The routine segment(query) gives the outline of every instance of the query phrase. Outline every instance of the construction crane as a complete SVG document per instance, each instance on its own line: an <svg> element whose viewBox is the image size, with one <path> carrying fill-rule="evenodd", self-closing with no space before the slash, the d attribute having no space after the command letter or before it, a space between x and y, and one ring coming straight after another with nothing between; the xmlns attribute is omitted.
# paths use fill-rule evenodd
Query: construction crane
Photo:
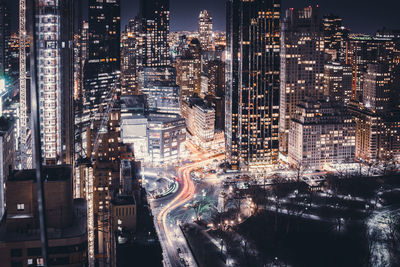
<svg viewBox="0 0 400 267"><path fill-rule="evenodd" d="M103 223L96 226L94 212L94 197L95 187L94 180L93 165L97 159L101 136L107 132L106 127L109 120L109 115L114 105L116 97L117 85L114 85L112 89L108 93L105 99L109 99L104 110L99 110L91 116L90 125L95 131L95 136L93 140L93 147L90 152L90 154L81 147L86 156L86 160L84 164L93 168L86 168L85 173L85 186L87 205L87 214L88 236L88 267L95 267L95 261L101 259L106 260L105 254L99 254L95 255L95 230L105 233L109 225L109 220L106 218L105 209L102 210L101 215ZM95 122L100 116L100 121L97 127L95 126ZM91 139L91 135L86 137Z"/></svg>
<svg viewBox="0 0 400 267"><path fill-rule="evenodd" d="M19 115L20 125L20 146L22 169L25 169L32 166L27 166L27 156L26 151L28 151L27 136L27 103L26 70L26 45L27 41L26 22L26 0L19 0L19 64L19 77L20 89L19 93L20 101Z"/></svg>

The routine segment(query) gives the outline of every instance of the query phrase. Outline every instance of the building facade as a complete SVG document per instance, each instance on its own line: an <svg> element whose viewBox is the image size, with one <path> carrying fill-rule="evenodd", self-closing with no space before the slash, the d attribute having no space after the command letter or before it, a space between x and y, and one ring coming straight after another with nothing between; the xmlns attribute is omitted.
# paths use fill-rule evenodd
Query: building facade
<svg viewBox="0 0 400 267"><path fill-rule="evenodd" d="M210 12L206 10L202 10L199 15L198 22L198 27L199 39L201 46L202 51L212 51L213 49L213 25L212 18Z"/></svg>
<svg viewBox="0 0 400 267"><path fill-rule="evenodd" d="M149 110L154 112L158 112L174 114L181 114L181 92L180 88L176 83L176 72L175 68L171 67L147 67L143 69L141 80L140 91L146 98Z"/></svg>
<svg viewBox="0 0 400 267"><path fill-rule="evenodd" d="M45 213L48 230L48 265L77 266L82 266L87 264L88 243L86 219L86 201L82 199L73 199L72 192L72 168L68 165L60 165L58 166L46 166L42 170L45 177L44 186ZM6 198L7 204L7 216L0 224L0 256L2 260L1 265L6 267L19 266L39 266L43 265L41 250L39 219L35 170L25 170L12 173L7 182L8 193Z"/></svg>
<svg viewBox="0 0 400 267"><path fill-rule="evenodd" d="M312 97L320 100L324 95L324 35L318 7L308 7L303 9L290 9L286 11L286 15L282 24L281 49L281 72L280 95L279 142L280 150L283 154L287 154L288 148L288 137L290 126L290 122L297 106L306 97Z"/></svg>
<svg viewBox="0 0 400 267"><path fill-rule="evenodd" d="M129 20L128 26L127 24L123 33L122 31L121 50L121 95L131 95L137 93L138 81L138 73L141 68L141 63L142 57L141 55L142 49L141 26L139 17Z"/></svg>
<svg viewBox="0 0 400 267"><path fill-rule="evenodd" d="M330 101L334 102L339 105L344 106L348 106L350 102L351 98L352 76L352 69L350 65L346 65L344 62L338 61L330 61L325 63L324 70L324 94L328 97Z"/></svg>
<svg viewBox="0 0 400 267"><path fill-rule="evenodd" d="M88 8L89 37L88 40L88 59L84 69L84 96L82 123L86 126L89 121L94 119L96 115L105 111L107 105L111 100L113 95L119 89L120 65L120 0L112 0L102 1L90 0Z"/></svg>
<svg viewBox="0 0 400 267"><path fill-rule="evenodd" d="M200 145L205 146L210 142L214 140L215 128L215 111L211 104L199 97L193 97L183 101L182 107L182 115L185 119L186 125L188 131L196 140Z"/></svg>
<svg viewBox="0 0 400 267"><path fill-rule="evenodd" d="M165 116L158 114L151 114L148 118L148 146L150 161L152 165L171 164L176 164L181 158L184 149L186 137L186 133L185 120L178 115L172 116Z"/></svg>
<svg viewBox="0 0 400 267"><path fill-rule="evenodd" d="M140 15L142 27L143 48L142 55L142 63L143 67L154 67L167 66L171 63L170 60L168 38L170 27L169 23L170 19L169 0L140 0Z"/></svg>
<svg viewBox="0 0 400 267"><path fill-rule="evenodd" d="M72 1L68 0L58 1L44 1L39 1L39 7L36 16L38 22L36 30L37 36L37 42L36 47L38 56L37 61L39 66L38 71L38 83L40 118L41 125L40 130L42 153L44 164L71 164L73 160L73 72L73 63L72 59L73 51L73 26Z"/></svg>
<svg viewBox="0 0 400 267"><path fill-rule="evenodd" d="M245 168L249 166L259 165L263 166L277 163L278 157L278 124L279 112L280 34L280 0L257 0L253 1L229 0L227 4L227 21L226 40L227 44L226 73L226 99L225 103L226 117L225 121L226 155L227 162L235 169Z"/></svg>
<svg viewBox="0 0 400 267"><path fill-rule="evenodd" d="M5 74L7 74L9 66L10 48L10 41L11 37L10 26L10 19L9 14L8 5L6 0L1 0L0 3L0 79L4 78Z"/></svg>
<svg viewBox="0 0 400 267"><path fill-rule="evenodd" d="M1 117L0 120L0 173L0 221L5 213L6 207L6 189L7 191L6 182L8 177L15 168L15 129L14 122Z"/></svg>
<svg viewBox="0 0 400 267"><path fill-rule="evenodd" d="M399 117L399 99L398 86L400 78L399 66L400 56L399 48L400 46L399 40L392 36L358 36L351 36L348 45L348 62L352 67L352 97L350 103L349 108L356 122L356 159L372 163L400 158L398 133Z"/></svg>
<svg viewBox="0 0 400 267"><path fill-rule="evenodd" d="M328 102L304 101L297 105L296 112L292 119L289 134L289 138L288 161L290 165L295 166L299 168L322 169L332 164L337 164L353 162L355 154L355 124L350 114L335 106Z"/></svg>

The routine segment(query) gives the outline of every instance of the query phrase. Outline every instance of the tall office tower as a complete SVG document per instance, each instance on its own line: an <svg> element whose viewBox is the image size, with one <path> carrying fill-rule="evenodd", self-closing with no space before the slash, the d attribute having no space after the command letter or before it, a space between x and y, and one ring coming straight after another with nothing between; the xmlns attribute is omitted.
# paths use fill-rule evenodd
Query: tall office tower
<svg viewBox="0 0 400 267"><path fill-rule="evenodd" d="M175 68L171 67L165 67L153 68L147 67L143 69L141 80L141 85L140 89L141 93L145 95L147 100L148 107L151 112L157 112L181 115L181 96L180 87L176 83L176 72Z"/></svg>
<svg viewBox="0 0 400 267"><path fill-rule="evenodd" d="M346 65L344 62L334 61L330 61L325 63L324 70L324 80L325 94L329 100L340 106L348 106L351 98L352 74L352 70L350 65Z"/></svg>
<svg viewBox="0 0 400 267"><path fill-rule="evenodd" d="M198 24L198 30L201 47L202 51L212 51L213 49L213 26L211 14L206 10L202 10L199 15Z"/></svg>
<svg viewBox="0 0 400 267"><path fill-rule="evenodd" d="M298 103L308 97L319 99L323 98L324 94L324 36L318 7L309 7L302 9L288 9L282 25L281 48L281 69L280 100L279 144L281 153L287 154L288 150L288 135L290 127L290 121Z"/></svg>
<svg viewBox="0 0 400 267"><path fill-rule="evenodd" d="M130 22L126 25L125 30L122 34L122 38L121 43L122 43L121 52L121 87L122 95L131 95L137 93L138 81L138 72L141 67L141 42L140 28L141 26L139 18L135 18L128 21Z"/></svg>
<svg viewBox="0 0 400 267"><path fill-rule="evenodd" d="M109 72L120 69L120 0L89 0L89 63L101 63L96 66L100 68L96 73Z"/></svg>
<svg viewBox="0 0 400 267"><path fill-rule="evenodd" d="M6 0L0 0L0 78L1 80L3 76L4 77L7 72L8 66L9 48L9 44L11 36L10 31L10 22L9 13Z"/></svg>
<svg viewBox="0 0 400 267"><path fill-rule="evenodd" d="M120 61L120 0L89 0L89 30L88 61L85 66L84 77L84 102L83 107L84 111L83 118L83 124L92 119L97 115L105 111L107 104L112 98L112 93L119 79Z"/></svg>
<svg viewBox="0 0 400 267"><path fill-rule="evenodd" d="M36 16L37 23L36 28L37 40L36 47L37 51L38 75L38 85L40 117L40 132L43 162L50 165L59 164L72 164L73 160L73 83L73 63L72 59L73 53L73 1L69 0L50 1L48 0L39 0Z"/></svg>
<svg viewBox="0 0 400 267"><path fill-rule="evenodd" d="M238 0L227 0L227 22L226 37L227 41L226 78L226 117L225 121L226 159L233 169L245 169L249 166L276 164L278 157L278 137L280 62L280 0L256 0L252 1Z"/></svg>
<svg viewBox="0 0 400 267"><path fill-rule="evenodd" d="M140 15L142 26L143 48L142 55L143 59L142 63L144 67L153 67L168 66L170 63L170 59L168 43L168 38L170 27L169 23L170 17L169 4L169 0L140 0Z"/></svg>
<svg viewBox="0 0 400 267"><path fill-rule="evenodd" d="M326 53L332 55L332 60L336 60L345 61L345 55L346 41L349 34L349 30L342 25L342 18L331 14L329 14L324 16L322 21L324 30L325 43L325 47Z"/></svg>

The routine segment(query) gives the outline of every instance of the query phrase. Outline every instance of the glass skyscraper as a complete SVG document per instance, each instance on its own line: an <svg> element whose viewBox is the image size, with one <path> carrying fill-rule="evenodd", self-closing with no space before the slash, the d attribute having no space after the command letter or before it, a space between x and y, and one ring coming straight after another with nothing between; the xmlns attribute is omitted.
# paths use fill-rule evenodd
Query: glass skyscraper
<svg viewBox="0 0 400 267"><path fill-rule="evenodd" d="M142 24L143 51L142 58L143 67L155 67L166 66L170 64L170 59L168 43L168 36L170 28L169 23L170 16L169 5L169 0L140 0L140 16Z"/></svg>
<svg viewBox="0 0 400 267"><path fill-rule="evenodd" d="M227 41L226 72L226 122L225 127L226 149L226 159L233 169L242 169L250 166L265 166L276 163L278 159L279 80L280 68L280 0L256 0L252 1L236 0L227 0L227 24L226 37Z"/></svg>

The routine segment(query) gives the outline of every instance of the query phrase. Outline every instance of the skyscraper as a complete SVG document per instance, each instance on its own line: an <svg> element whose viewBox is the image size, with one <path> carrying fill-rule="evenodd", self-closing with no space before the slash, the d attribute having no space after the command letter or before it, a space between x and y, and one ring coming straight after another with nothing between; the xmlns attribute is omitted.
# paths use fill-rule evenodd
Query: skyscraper
<svg viewBox="0 0 400 267"><path fill-rule="evenodd" d="M233 169L247 168L247 166L267 165L276 163L278 159L278 127L279 107L280 39L280 0L256 0L252 1L238 0L227 0L227 22L226 37L227 41L226 78L226 118L225 122L226 156L227 161Z"/></svg>
<svg viewBox="0 0 400 267"><path fill-rule="evenodd" d="M211 14L206 10L202 10L199 15L198 24L198 29L200 42L202 51L212 51L213 49L213 27Z"/></svg>
<svg viewBox="0 0 400 267"><path fill-rule="evenodd" d="M352 70L350 65L347 65L343 62L335 61L330 61L325 63L324 70L324 79L325 95L327 95L330 101L334 102L341 106L346 106L349 104L351 97L352 75Z"/></svg>
<svg viewBox="0 0 400 267"><path fill-rule="evenodd" d="M122 43L121 52L121 87L122 95L131 95L137 93L138 79L138 72L141 66L141 55L142 41L140 33L140 28L141 26L139 18L135 18L128 21L130 22L126 25L125 30L122 34L122 38L121 43Z"/></svg>
<svg viewBox="0 0 400 267"><path fill-rule="evenodd" d="M345 45L349 34L349 30L342 26L342 18L331 14L323 16L323 26L325 42L325 51L332 56L332 60L338 59L343 60L345 59Z"/></svg>
<svg viewBox="0 0 400 267"><path fill-rule="evenodd" d="M195 93L199 95L200 93L201 65L202 67L201 56L201 49L200 45L199 40L195 38L190 43L187 50L183 54L180 58L178 58L176 63L177 77L177 84L181 87L182 97L189 96L193 95Z"/></svg>
<svg viewBox="0 0 400 267"><path fill-rule="evenodd" d="M73 142L73 104L72 100L73 94L73 64L72 60L73 50L73 1L67 0L52 1L44 0L39 0L36 16L37 23L36 28L37 40L36 47L37 51L38 75L38 83L40 118L40 132L43 161L46 164L72 164Z"/></svg>
<svg viewBox="0 0 400 267"><path fill-rule="evenodd" d="M82 120L84 124L89 120L93 119L95 115L105 111L107 104L112 97L112 93L118 81L120 68L120 0L89 0L89 30L88 61L85 66L84 75L84 102L83 106L84 112Z"/></svg>
<svg viewBox="0 0 400 267"><path fill-rule="evenodd" d="M120 0L89 0L89 63L102 63L97 65L97 73L111 72L120 69Z"/></svg>
<svg viewBox="0 0 400 267"><path fill-rule="evenodd" d="M170 59L168 43L168 36L170 28L169 21L170 17L169 4L169 0L140 0L140 15L142 26L143 48L142 56L143 58L143 67L155 67L166 66L170 64Z"/></svg>
<svg viewBox="0 0 400 267"><path fill-rule="evenodd" d="M400 110L397 104L396 94L398 94L399 69L398 64L400 56L399 49L399 41L392 37L352 36L348 45L349 49L347 58L352 67L353 72L352 89L352 98L349 107L350 111L353 115L356 123L356 158L372 163L381 160L400 159L400 140L398 132L400 131Z"/></svg>
<svg viewBox="0 0 400 267"><path fill-rule="evenodd" d="M306 97L321 99L324 94L324 36L318 7L309 7L302 9L288 9L282 26L281 47L281 69L280 102L279 142L280 150L283 154L287 154L288 148L288 135L290 127L290 121L297 105Z"/></svg>

